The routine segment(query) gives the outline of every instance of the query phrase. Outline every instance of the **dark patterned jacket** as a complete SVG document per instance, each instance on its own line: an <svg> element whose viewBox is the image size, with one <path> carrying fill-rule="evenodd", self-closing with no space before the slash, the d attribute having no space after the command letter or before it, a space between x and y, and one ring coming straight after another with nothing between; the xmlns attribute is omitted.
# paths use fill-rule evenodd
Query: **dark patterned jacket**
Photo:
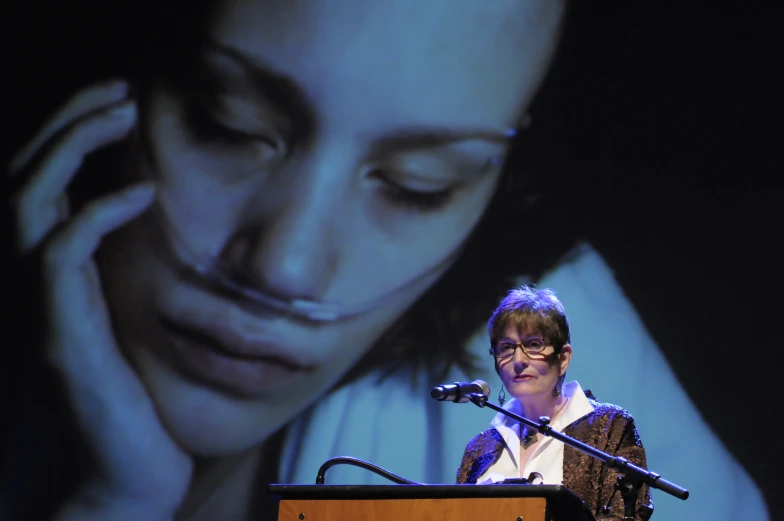
<svg viewBox="0 0 784 521"><path fill-rule="evenodd" d="M631 415L617 405L598 403L589 391L584 391L595 411L575 421L563 430L565 434L609 454L624 457L630 462L643 468L647 468L645 452ZM613 497L609 514L602 514L601 510L613 493L618 474L600 461L569 446L565 446L563 460L563 485L582 499L597 519L623 519L623 502L619 491ZM505 447L504 439L496 429L492 428L481 433L467 444L457 475L457 484L475 483L501 456ZM647 486L643 485L638 498L635 521L647 521L653 513L653 503Z"/></svg>

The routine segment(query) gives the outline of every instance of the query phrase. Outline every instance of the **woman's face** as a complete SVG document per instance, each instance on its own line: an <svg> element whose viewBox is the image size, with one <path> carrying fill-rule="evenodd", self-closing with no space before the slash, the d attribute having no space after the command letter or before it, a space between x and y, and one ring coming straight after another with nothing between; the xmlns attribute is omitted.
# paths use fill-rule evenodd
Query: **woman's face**
<svg viewBox="0 0 784 521"><path fill-rule="evenodd" d="M182 444L198 454L215 455L243 450L268 436L332 386L403 312L444 273L486 208L496 187L507 145L504 132L521 118L544 74L555 45L563 6L554 0L497 0L311 1L236 0L224 2L205 29L205 42L181 74L187 81L154 83L141 112L140 134L150 150L150 165L140 168L159 182L159 207L188 250L218 258L242 276L244 284L282 298L358 303L405 287L359 315L332 322L317 322L245 309L229 295L220 294L179 271L182 251L170 256L156 219L144 218L107 242L100 256L101 265L119 339L153 397L166 424Z"/></svg>
<svg viewBox="0 0 784 521"><path fill-rule="evenodd" d="M505 387L509 391L510 395L522 402L531 401L541 402L543 399L552 398L553 392L561 377L566 371L570 362L572 349L568 344L564 345L559 356L555 354L553 346L549 345L541 333L537 331L522 331L513 326L506 328L504 335L497 342L537 347L546 346L540 354L528 355L520 348L514 350L514 354L511 358L496 362L496 369Z"/></svg>

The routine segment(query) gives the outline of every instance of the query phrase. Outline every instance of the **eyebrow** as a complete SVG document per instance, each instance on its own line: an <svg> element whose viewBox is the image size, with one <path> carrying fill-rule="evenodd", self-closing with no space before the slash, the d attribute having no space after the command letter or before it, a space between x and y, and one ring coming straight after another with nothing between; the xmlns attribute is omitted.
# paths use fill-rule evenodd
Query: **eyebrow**
<svg viewBox="0 0 784 521"><path fill-rule="evenodd" d="M229 58L242 68L249 76L257 89L275 106L286 113L298 115L300 120L309 122L313 121L313 115L305 93L293 78L274 70L271 66L253 60L240 50L219 42L206 33L204 39L206 49ZM416 148L434 148L459 142L479 140L500 144L507 144L519 134L520 127L499 128L495 127L460 128L420 126L398 129L387 135L380 138L379 142L383 148L403 149Z"/></svg>
<svg viewBox="0 0 784 521"><path fill-rule="evenodd" d="M207 34L203 34L203 45L208 52L219 54L230 59L242 68L248 75L256 90L260 92L273 106L282 112L294 116L296 121L307 125L313 121L313 115L305 93L292 78L275 70L269 66L258 63L239 50L219 42Z"/></svg>

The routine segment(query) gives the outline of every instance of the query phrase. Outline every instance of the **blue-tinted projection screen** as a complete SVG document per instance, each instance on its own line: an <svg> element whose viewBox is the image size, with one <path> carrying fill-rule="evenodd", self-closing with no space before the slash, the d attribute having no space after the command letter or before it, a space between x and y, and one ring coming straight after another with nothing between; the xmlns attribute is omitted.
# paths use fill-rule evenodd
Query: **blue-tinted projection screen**
<svg viewBox="0 0 784 521"><path fill-rule="evenodd" d="M634 417L651 470L691 491L687 502L654 490L655 520L723 519L768 520L768 508L754 478L708 422L658 341L666 333L650 329L605 251L623 250L625 238L596 240L614 207L602 184L612 136L624 133L612 124L630 108L620 102L631 63L624 44L633 26L621 1L588 6L561 0L339 0L249 0L184 3L166 1L116 8L81 5L22 16L37 38L21 51L15 88L24 95L12 112L16 128L8 175L13 261L17 263L10 291L27 346L24 371L7 370L14 397L4 414L3 514L12 519L46 518L91 507L112 516L121 507L149 519L267 519L274 503L264 492L269 483L313 484L320 465L333 456L355 456L417 483L453 483L466 444L494 419L491 410L430 399L430 389L437 384L483 379L496 402L500 386L484 325L507 290L524 283L555 290L570 320L573 354L567 375L602 401L620 405ZM388 484L383 477L360 468L337 465L326 475L328 484Z"/></svg>

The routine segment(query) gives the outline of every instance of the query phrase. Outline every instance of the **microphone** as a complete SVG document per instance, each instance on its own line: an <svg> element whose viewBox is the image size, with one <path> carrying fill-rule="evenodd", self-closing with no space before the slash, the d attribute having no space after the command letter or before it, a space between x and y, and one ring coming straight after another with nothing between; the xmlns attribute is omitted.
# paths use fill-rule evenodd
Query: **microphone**
<svg viewBox="0 0 784 521"><path fill-rule="evenodd" d="M490 393L489 385L484 380L476 380L470 383L464 382L456 382L453 384L445 384L434 387L431 391L431 397L440 401L451 401L457 403L465 403L470 402L469 395L475 393L488 397Z"/></svg>

